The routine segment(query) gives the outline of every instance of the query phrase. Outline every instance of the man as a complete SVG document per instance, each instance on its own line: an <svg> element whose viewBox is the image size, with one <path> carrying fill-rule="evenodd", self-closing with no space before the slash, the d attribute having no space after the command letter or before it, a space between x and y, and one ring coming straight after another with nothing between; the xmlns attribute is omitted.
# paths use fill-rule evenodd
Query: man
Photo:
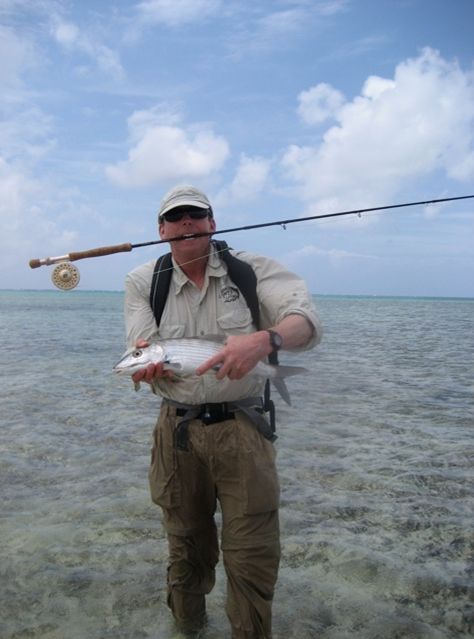
<svg viewBox="0 0 474 639"><path fill-rule="evenodd" d="M214 516L218 500L222 513L222 548L227 579L227 614L231 624L233 639L271 639L271 608L280 555L278 513L279 489L272 438L262 426L262 398L264 381L247 375L259 361L280 348L295 350L312 348L321 338L321 325L304 282L273 260L237 251L229 252L251 266L256 276L256 289L260 310L260 327L256 326L243 294L229 276L227 264L209 235L181 240L172 239L197 234L212 234L216 229L212 207L206 195L194 187L180 186L170 191L163 199L158 216L160 238L170 241L173 270L165 306L158 327L150 302L154 261L137 268L126 277L125 312L128 346L145 346L151 339L216 335L225 337L221 351L201 365L196 376L176 380L161 364L151 365L135 373L133 380L152 383L164 400L154 432L152 457L149 475L152 500L161 506L169 543L168 604L180 628L190 632L199 629L205 619L205 596L213 588L218 554L217 532ZM177 446L177 431L181 440Z"/></svg>

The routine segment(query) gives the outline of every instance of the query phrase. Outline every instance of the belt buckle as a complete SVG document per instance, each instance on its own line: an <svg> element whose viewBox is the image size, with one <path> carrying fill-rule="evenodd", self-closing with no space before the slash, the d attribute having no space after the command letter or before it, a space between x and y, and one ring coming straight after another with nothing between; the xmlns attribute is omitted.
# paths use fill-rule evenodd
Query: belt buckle
<svg viewBox="0 0 474 639"><path fill-rule="evenodd" d="M201 413L200 418L203 423L207 425L211 424L213 421L213 416L210 405L209 404L205 404Z"/></svg>
<svg viewBox="0 0 474 639"><path fill-rule="evenodd" d="M204 404L203 409L199 417L205 425L209 425L223 421L230 418L227 402L221 402L223 403L211 404Z"/></svg>

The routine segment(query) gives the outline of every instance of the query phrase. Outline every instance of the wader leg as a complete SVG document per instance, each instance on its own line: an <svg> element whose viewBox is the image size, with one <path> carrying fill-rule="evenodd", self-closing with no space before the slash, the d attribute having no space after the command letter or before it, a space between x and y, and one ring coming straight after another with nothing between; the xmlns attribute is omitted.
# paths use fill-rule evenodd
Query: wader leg
<svg viewBox="0 0 474 639"><path fill-rule="evenodd" d="M225 466L219 469L218 493L223 515L222 550L227 579L227 598L226 611L232 627L232 639L272 639L272 602L277 579L280 556L278 505L279 501L279 486L275 463L275 453L273 445L259 433L253 424L244 416L239 415L235 421L233 434L238 438L238 451L236 456L223 459Z"/></svg>
<svg viewBox="0 0 474 639"><path fill-rule="evenodd" d="M177 421L175 409L164 405L154 432L149 478L152 500L162 507L163 523L167 533L169 548L169 561L167 581L168 593L168 604L179 627L185 631L193 631L203 624L205 617L205 595L211 591L215 581L215 568L218 557L218 542L214 516L216 505L215 487L208 468L196 454L192 447L187 451L178 451L174 445L174 434Z"/></svg>
<svg viewBox="0 0 474 639"><path fill-rule="evenodd" d="M278 514L274 512L260 516L255 514L252 518L261 519L261 526L267 530L264 536L253 536L246 544L243 538L233 540L226 537L222 544L225 568L227 576L227 600L226 611L232 627L232 639L271 639L272 633L272 603L275 585L277 578L280 554L280 546L278 538L273 534L268 535L269 529L278 530ZM253 522L249 527L254 528L257 522Z"/></svg>
<svg viewBox="0 0 474 639"><path fill-rule="evenodd" d="M168 604L179 627L182 631L189 632L197 630L205 623L206 615L205 595L211 591L215 582L215 566L217 562L217 534L214 521L208 529L186 536L168 534L169 550L169 562L167 582L168 588Z"/></svg>

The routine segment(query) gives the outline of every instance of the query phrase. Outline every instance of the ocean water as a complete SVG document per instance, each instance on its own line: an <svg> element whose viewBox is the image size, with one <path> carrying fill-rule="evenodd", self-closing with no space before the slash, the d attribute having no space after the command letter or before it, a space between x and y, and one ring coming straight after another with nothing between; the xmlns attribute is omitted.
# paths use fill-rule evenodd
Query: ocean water
<svg viewBox="0 0 474 639"><path fill-rule="evenodd" d="M282 559L274 606L274 639L463 639L474 635L474 443L474 300L317 297L316 302L326 330L322 345L308 354L281 354L282 363L306 365L311 373L288 380L294 406L289 408L276 398L278 412L278 462L282 491L281 521ZM123 352L122 294L78 291L4 292L0 293L1 370L0 487L0 638L5 639L174 639L179 637L166 607L165 583L167 548L159 510L149 499L147 481L150 440L159 400L144 388L135 394L129 381L111 375L111 367ZM224 611L225 579L221 561L215 589L208 599L209 625L202 639L224 639L230 636Z"/></svg>

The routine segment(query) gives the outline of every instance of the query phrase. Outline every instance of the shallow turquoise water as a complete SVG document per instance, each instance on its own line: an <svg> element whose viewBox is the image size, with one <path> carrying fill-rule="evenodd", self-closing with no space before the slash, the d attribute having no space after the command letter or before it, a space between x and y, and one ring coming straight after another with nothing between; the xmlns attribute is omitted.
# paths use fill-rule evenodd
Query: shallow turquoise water
<svg viewBox="0 0 474 639"><path fill-rule="evenodd" d="M277 447L282 489L282 563L275 601L274 639L328 639L465 638L474 633L473 439L474 417L474 300L321 297L316 300L326 331L322 345L307 355L282 354L282 363L306 365L310 375L288 379L293 409L277 400L279 421ZM177 636L165 604L166 543L158 511L148 499L147 476L150 437L159 401L144 389L134 394L129 381L115 378L109 370L123 352L122 293L47 292L0 292L1 380L0 479L3 505L0 515L0 632L2 638L66 639L149 638L170 639ZM216 587L209 599L210 624L203 639L229 637L224 611L225 579L221 566Z"/></svg>

